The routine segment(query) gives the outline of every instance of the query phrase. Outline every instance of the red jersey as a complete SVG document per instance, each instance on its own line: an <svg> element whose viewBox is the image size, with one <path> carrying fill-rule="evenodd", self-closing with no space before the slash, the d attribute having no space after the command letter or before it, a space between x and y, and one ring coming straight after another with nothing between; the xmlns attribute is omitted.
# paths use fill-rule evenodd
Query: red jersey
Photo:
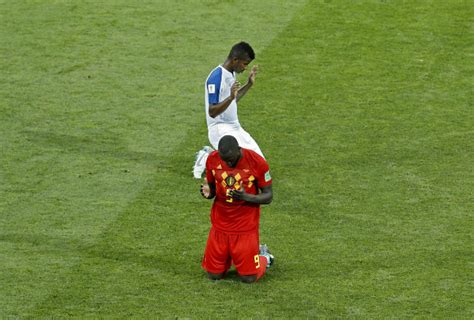
<svg viewBox="0 0 474 320"><path fill-rule="evenodd" d="M211 211L211 222L214 228L224 232L233 233L243 233L258 230L260 217L260 205L240 200L234 200L229 195L229 191L237 189L244 188L246 193L253 194L258 194L258 189L270 185L272 182L268 165L265 159L252 150L241 148L242 156L234 168L229 167L220 157L217 151L212 152L208 157L206 164L206 177L208 182L216 184L216 196Z"/></svg>

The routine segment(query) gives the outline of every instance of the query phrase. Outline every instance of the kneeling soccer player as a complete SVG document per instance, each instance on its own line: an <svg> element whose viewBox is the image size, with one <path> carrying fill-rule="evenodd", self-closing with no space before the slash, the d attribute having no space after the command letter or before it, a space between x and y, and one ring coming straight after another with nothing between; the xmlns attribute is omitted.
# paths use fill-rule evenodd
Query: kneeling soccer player
<svg viewBox="0 0 474 320"><path fill-rule="evenodd" d="M221 138L218 145L218 150L211 153L206 162L206 181L201 187L201 194L208 199L215 198L212 207L210 216L212 225L209 234L203 259L202 266L207 272L210 279L217 280L223 278L233 263L243 282L250 283L255 282L265 274L266 270L273 262L274 258L270 253L266 245L259 245L260 204L270 204L272 200L272 181L269 171L269 167L265 159L252 150L239 147L237 140L232 136L228 135Z"/></svg>

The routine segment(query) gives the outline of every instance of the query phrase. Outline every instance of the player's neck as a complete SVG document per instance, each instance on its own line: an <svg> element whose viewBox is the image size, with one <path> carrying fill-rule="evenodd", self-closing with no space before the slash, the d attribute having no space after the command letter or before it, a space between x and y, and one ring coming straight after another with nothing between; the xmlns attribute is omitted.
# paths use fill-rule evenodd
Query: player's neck
<svg viewBox="0 0 474 320"><path fill-rule="evenodd" d="M229 60L229 59L225 61L222 65L222 67L231 73L234 73L234 69L232 65L232 60Z"/></svg>

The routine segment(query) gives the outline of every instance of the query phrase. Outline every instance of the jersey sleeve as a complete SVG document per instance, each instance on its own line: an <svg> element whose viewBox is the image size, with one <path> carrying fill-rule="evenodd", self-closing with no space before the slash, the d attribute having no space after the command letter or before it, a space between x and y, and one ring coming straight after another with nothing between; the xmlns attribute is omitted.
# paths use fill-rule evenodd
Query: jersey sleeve
<svg viewBox="0 0 474 320"><path fill-rule="evenodd" d="M216 68L210 75L207 80L206 83L206 93L208 96L208 100L209 104L215 104L219 103L219 96L221 84L222 76L222 72L221 68Z"/></svg>
<svg viewBox="0 0 474 320"><path fill-rule="evenodd" d="M211 156L212 152L208 157L206 163L206 179L208 182L209 183L215 183L215 178L213 174L213 162L214 158Z"/></svg>
<svg viewBox="0 0 474 320"><path fill-rule="evenodd" d="M265 159L259 156L256 159L258 169L257 172L257 179L258 187L261 188L272 184L272 178L271 178L269 166Z"/></svg>

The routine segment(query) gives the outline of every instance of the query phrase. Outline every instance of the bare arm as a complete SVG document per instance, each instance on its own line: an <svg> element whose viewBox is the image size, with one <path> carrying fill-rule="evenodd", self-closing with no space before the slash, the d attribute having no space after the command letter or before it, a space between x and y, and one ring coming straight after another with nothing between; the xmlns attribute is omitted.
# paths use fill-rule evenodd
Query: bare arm
<svg viewBox="0 0 474 320"><path fill-rule="evenodd" d="M230 96L221 102L217 104L209 104L209 113L210 117L214 118L226 110L232 102L238 95L240 87L240 83L237 81L232 85L231 89L231 93Z"/></svg>
<svg viewBox="0 0 474 320"><path fill-rule="evenodd" d="M269 185L264 187L260 189L262 191L256 195L252 194L246 193L244 189L238 190L233 190L231 193L232 198L236 200L242 200L253 203L262 204L269 204L272 202L273 194L272 190L272 186L271 184Z"/></svg>
<svg viewBox="0 0 474 320"><path fill-rule="evenodd" d="M253 85L255 81L256 75L258 70L258 66L253 66L248 79L247 83L242 87L238 81L235 81L231 88L231 92L230 96L221 102L216 104L210 104L208 110L210 117L214 118L225 111L235 98L238 101L244 96Z"/></svg>
<svg viewBox="0 0 474 320"><path fill-rule="evenodd" d="M258 70L258 66L256 65L252 67L248 80L248 82L238 90L237 99L238 102L248 91L253 85L255 81L256 75Z"/></svg>

